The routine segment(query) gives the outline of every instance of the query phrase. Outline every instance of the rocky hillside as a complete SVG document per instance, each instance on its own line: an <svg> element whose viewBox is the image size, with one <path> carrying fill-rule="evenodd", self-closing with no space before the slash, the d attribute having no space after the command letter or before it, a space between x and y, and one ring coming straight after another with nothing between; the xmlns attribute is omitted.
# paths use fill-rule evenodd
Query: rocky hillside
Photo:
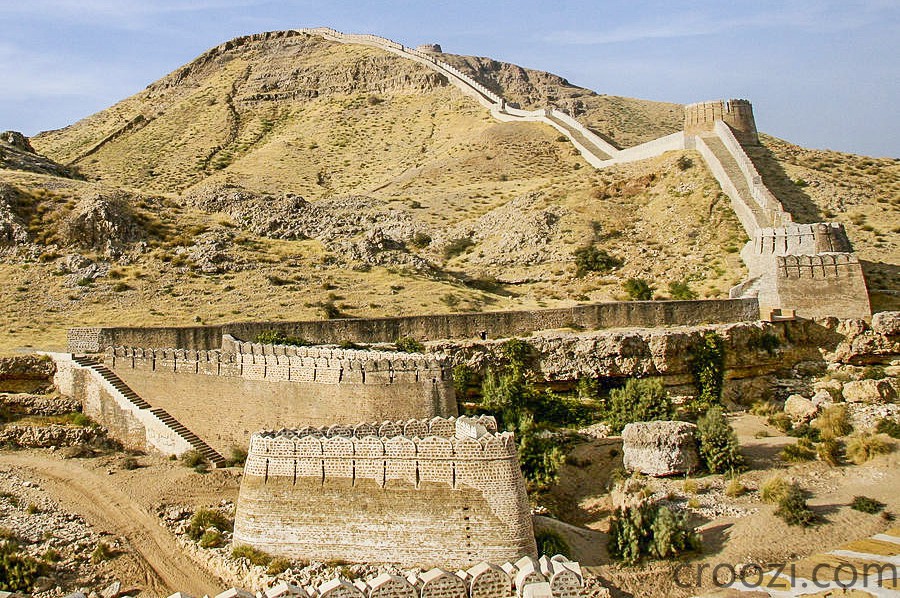
<svg viewBox="0 0 900 598"><path fill-rule="evenodd" d="M0 296L0 313L8 326L0 349L25 345L60 347L66 326L100 324L168 324L436 312L569 305L581 301L624 298L623 281L643 277L665 298L672 282L684 283L699 297L721 297L746 274L737 253L746 240L728 202L696 152L673 152L651 160L594 171L556 130L538 123L500 123L435 72L416 63L370 47L338 44L294 31L238 38L213 49L131 97L66 128L29 139L7 134L0 146L0 279L9 292ZM878 289L898 289L897 163L801 149L770 137L754 156L768 183L782 185L786 203L799 219L844 219ZM568 84L563 78L485 59L444 55L524 107L551 102L565 106L616 144L627 146L678 130L680 106L600 95ZM875 306L887 306L897 298L887 291Z"/></svg>

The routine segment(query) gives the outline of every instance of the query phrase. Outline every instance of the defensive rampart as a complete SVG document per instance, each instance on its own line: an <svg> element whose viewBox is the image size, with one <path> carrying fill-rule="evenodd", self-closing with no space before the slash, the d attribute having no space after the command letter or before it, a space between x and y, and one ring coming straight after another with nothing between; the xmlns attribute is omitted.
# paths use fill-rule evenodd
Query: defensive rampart
<svg viewBox="0 0 900 598"><path fill-rule="evenodd" d="M234 541L293 558L323 561L341 559L353 562L394 562L406 566L440 565L467 568L481 560L503 561L536 554L529 507L512 433L496 433L492 418L434 419L425 421L314 428L257 433L252 435L235 517Z"/></svg>
<svg viewBox="0 0 900 598"><path fill-rule="evenodd" d="M246 445L251 430L275 426L315 425L330 422L454 416L457 412L451 372L447 362L420 354L333 349L318 347L291 347L242 343L232 339L226 343L234 352L122 347L109 347L103 355L104 363L135 392L155 406L163 409L196 433L215 449L226 454L232 445Z"/></svg>
<svg viewBox="0 0 900 598"><path fill-rule="evenodd" d="M733 99L729 101L719 100L702 102L685 105L684 129L687 134L698 135L704 132L712 131L716 122L722 122L730 127L735 133L741 143L754 145L759 143L752 107L750 101L738 99Z"/></svg>
<svg viewBox="0 0 900 598"><path fill-rule="evenodd" d="M753 298L733 299L685 301L617 302L580 305L568 308L356 319L344 319L295 322L251 322L195 327L122 327L69 329L68 334L69 350L76 353L97 353L111 346L150 347L175 347L200 351L219 349L225 334L242 339L255 339L261 332L276 331L301 338L312 344L339 344L345 341L364 343L393 342L400 338L410 337L422 340L478 338L483 331L491 338L504 338L526 335L534 331L575 326L587 329L725 323L758 319L758 306Z"/></svg>

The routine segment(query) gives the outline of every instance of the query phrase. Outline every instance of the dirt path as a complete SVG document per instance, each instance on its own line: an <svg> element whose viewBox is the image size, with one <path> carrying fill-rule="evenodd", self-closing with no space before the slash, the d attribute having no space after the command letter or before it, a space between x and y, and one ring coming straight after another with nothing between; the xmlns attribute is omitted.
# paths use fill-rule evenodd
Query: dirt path
<svg viewBox="0 0 900 598"><path fill-rule="evenodd" d="M33 454L17 454L5 453L3 457L4 462L32 473L63 506L77 512L98 529L112 533L124 539L140 569L145 585L144 590L148 595L165 597L177 591L197 595L215 595L223 589L223 583L184 555L176 541L159 523L158 519L100 475L72 460L62 462L52 458Z"/></svg>

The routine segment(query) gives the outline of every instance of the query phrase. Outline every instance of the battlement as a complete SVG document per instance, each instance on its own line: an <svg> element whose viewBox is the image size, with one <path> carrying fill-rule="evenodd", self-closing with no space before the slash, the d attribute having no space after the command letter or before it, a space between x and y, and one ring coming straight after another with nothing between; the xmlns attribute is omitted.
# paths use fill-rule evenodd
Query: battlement
<svg viewBox="0 0 900 598"><path fill-rule="evenodd" d="M298 382L312 382L330 384L371 384L420 383L452 380L452 373L446 361L429 355L393 352L335 349L324 347L295 347L235 342L230 345L238 352L166 348L108 347L105 352L107 364L112 368L236 377L254 380Z"/></svg>
<svg viewBox="0 0 900 598"><path fill-rule="evenodd" d="M452 563L454 567L467 567L481 560L512 560L536 554L529 507L513 434L499 431L492 417L435 418L427 420L389 421L253 433L244 470L235 520L235 541L288 557L315 560L341 559L353 562L395 562L415 566Z"/></svg>
<svg viewBox="0 0 900 598"><path fill-rule="evenodd" d="M821 253L848 253L852 250L843 225L839 223L823 223L810 224L792 224L787 226L775 228L760 228L753 237L753 252L757 255L773 255L777 256L798 255L813 255Z"/></svg>
<svg viewBox="0 0 900 598"><path fill-rule="evenodd" d="M689 134L696 135L701 133L712 132L716 121L721 121L728 125L734 132L735 136L742 144L753 145L758 145L759 141L751 102L743 99L732 99L728 101L723 100L709 101L689 104L684 107L684 131Z"/></svg>
<svg viewBox="0 0 900 598"><path fill-rule="evenodd" d="M382 487L391 480L402 480L418 488L422 482L444 483L454 488L461 483L482 490L491 478L485 474L491 467L489 461L516 461L516 448L512 433L506 432L496 433L496 421L491 417L469 418L435 418L428 420L410 420L403 422L362 423L353 426L337 425L327 427L261 432L252 435L244 475L262 477L266 484L272 477L313 477L324 483L329 479L374 480Z"/></svg>
<svg viewBox="0 0 900 598"><path fill-rule="evenodd" d="M797 255L777 256L776 261L776 266L779 279L817 279L821 280L848 277L860 269L859 259L852 253L827 253L816 255Z"/></svg>

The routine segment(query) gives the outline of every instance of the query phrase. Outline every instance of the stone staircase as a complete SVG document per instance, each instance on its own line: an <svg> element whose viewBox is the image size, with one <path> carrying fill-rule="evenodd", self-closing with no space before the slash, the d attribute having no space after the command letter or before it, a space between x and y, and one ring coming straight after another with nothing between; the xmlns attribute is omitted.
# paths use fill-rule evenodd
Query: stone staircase
<svg viewBox="0 0 900 598"><path fill-rule="evenodd" d="M73 362L84 368L91 370L108 382L114 388L127 400L139 409L147 410L200 453L211 463L216 467L225 467L227 463L225 458L163 409L155 408L142 398L132 389L112 370L92 357L84 356L73 356Z"/></svg>
<svg viewBox="0 0 900 598"><path fill-rule="evenodd" d="M585 135L551 113L547 118L553 123L567 130L566 135L571 139L578 142L599 160L603 161L610 160L612 156L600 148L591 140Z"/></svg>

